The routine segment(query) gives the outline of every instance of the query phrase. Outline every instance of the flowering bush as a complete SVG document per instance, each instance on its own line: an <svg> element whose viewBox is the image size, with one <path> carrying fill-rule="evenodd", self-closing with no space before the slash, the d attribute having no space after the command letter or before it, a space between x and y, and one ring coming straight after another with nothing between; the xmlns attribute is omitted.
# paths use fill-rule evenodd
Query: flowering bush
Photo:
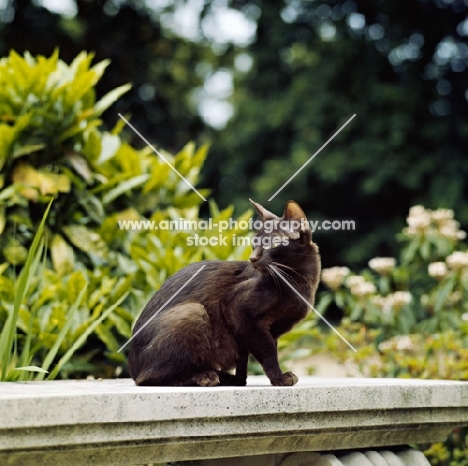
<svg viewBox="0 0 468 466"><path fill-rule="evenodd" d="M468 252L464 251L460 241L466 237L466 233L459 229L459 224L453 218L453 211L446 209L428 210L419 205L411 208L407 219L408 225L399 236L404 245L399 261L390 257L379 257L371 259L368 264L370 268L359 274L354 274L346 267L335 267L322 270L322 281L331 290L322 295L321 300L329 304L334 302L351 321L360 321L370 328L378 330L379 336L382 341L397 335L412 333L431 333L460 328L463 321L468 319L468 308L465 302L468 295Z"/></svg>
<svg viewBox="0 0 468 466"><path fill-rule="evenodd" d="M374 377L405 377L468 380L468 253L462 241L466 238L466 233L460 229L452 210L445 209L429 210L419 205L410 209L406 227L399 236L403 247L399 258L379 257L371 259L368 264L369 268L356 275L346 267L335 267L322 270L322 282L330 289L320 296L321 308L334 304L343 311L344 317L337 330L357 349L356 354L333 334L323 335L323 342L336 358L344 362L353 362L364 375ZM459 429L443 444L429 446L425 453L434 465L454 466L468 464L459 460L468 456L466 429Z"/></svg>

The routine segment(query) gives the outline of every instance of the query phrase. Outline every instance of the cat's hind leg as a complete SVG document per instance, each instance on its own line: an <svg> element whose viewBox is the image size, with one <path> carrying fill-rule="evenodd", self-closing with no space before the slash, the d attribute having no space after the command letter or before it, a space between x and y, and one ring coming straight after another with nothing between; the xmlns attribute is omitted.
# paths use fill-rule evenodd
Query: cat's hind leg
<svg viewBox="0 0 468 466"><path fill-rule="evenodd" d="M219 378L214 368L209 365L212 357L211 338L211 324L205 308L199 303L183 303L164 310L151 321L143 330L145 345L136 350L134 369L132 375L138 385L187 386L210 386L219 385Z"/></svg>

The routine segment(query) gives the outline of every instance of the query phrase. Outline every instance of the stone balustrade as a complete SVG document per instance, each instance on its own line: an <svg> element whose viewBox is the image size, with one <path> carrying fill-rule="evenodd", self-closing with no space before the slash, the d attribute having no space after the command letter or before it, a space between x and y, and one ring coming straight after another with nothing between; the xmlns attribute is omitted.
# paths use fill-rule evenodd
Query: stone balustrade
<svg viewBox="0 0 468 466"><path fill-rule="evenodd" d="M122 466L179 461L201 466L336 466L373 465L377 466L428 465L422 454L409 448L409 444L443 441L454 428L468 424L468 383L430 380L347 378L331 379L304 377L295 387L271 387L266 377L249 377L248 387L137 387L130 379L110 380L0 383L0 465L16 466L64 465L69 466Z"/></svg>

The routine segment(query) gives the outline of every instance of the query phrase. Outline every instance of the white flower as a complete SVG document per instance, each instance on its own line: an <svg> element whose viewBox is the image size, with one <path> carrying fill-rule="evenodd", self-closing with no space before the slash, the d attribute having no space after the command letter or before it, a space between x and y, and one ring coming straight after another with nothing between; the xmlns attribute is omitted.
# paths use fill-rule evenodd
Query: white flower
<svg viewBox="0 0 468 466"><path fill-rule="evenodd" d="M431 218L436 222L444 223L448 220L449 220L453 219L454 215L454 211L451 209L444 209L440 208L430 213Z"/></svg>
<svg viewBox="0 0 468 466"><path fill-rule="evenodd" d="M371 269L375 271L381 275L387 275L390 271L394 269L396 262L395 258L387 257L377 257L370 260L368 264Z"/></svg>
<svg viewBox="0 0 468 466"><path fill-rule="evenodd" d="M450 268L456 270L460 270L465 268L468 267L468 253L466 252L457 251L446 257L446 262L449 267Z"/></svg>
<svg viewBox="0 0 468 466"><path fill-rule="evenodd" d="M372 299L373 304L374 304L385 314L389 314L391 311L391 305L389 301L386 297L380 296L374 296Z"/></svg>
<svg viewBox="0 0 468 466"><path fill-rule="evenodd" d="M399 350L410 350L414 348L414 344L410 336L408 335L403 335L394 337L396 340L396 348Z"/></svg>
<svg viewBox="0 0 468 466"><path fill-rule="evenodd" d="M466 238L466 233L459 229L459 223L454 218L454 212L450 209L438 209L433 211L426 209L422 206L418 205L410 208L409 214L407 218L408 227L404 228L403 232L408 235L412 236L419 235L423 233L440 236L451 240L456 241Z"/></svg>
<svg viewBox="0 0 468 466"><path fill-rule="evenodd" d="M409 216L412 217L417 217L421 215L426 213L426 209L421 205L415 205L417 206L412 206L409 211Z"/></svg>
<svg viewBox="0 0 468 466"><path fill-rule="evenodd" d="M358 286L361 284L366 282L366 280L363 276L357 275L352 275L354 276L349 276L346 281L347 286L350 288Z"/></svg>
<svg viewBox="0 0 468 466"><path fill-rule="evenodd" d="M405 291L396 291L398 292L391 293L385 296L378 296L374 297L372 301L375 305L381 309L384 314L389 314L392 309L398 310L408 304L412 301L412 296L409 292Z"/></svg>
<svg viewBox="0 0 468 466"><path fill-rule="evenodd" d="M450 226L442 226L439 231L440 236L453 240L455 240L459 239L458 232L459 231Z"/></svg>
<svg viewBox="0 0 468 466"><path fill-rule="evenodd" d="M466 233L459 229L460 223L452 219L446 219L438 222L439 228L439 234L443 237L453 240L465 239Z"/></svg>
<svg viewBox="0 0 468 466"><path fill-rule="evenodd" d="M363 276L351 276L347 278L346 283L350 290L351 294L357 297L362 297L370 295L376 292L376 288L374 284L370 282L367 282Z"/></svg>
<svg viewBox="0 0 468 466"><path fill-rule="evenodd" d="M433 262L428 265L428 272L429 276L437 278L442 278L446 276L448 272L447 266L445 262Z"/></svg>
<svg viewBox="0 0 468 466"><path fill-rule="evenodd" d="M349 275L350 271L347 267L334 267L330 268L322 269L322 280L330 289L334 291L338 289L343 283L346 276Z"/></svg>
<svg viewBox="0 0 468 466"><path fill-rule="evenodd" d="M410 335L403 335L399 336L396 336L386 341L382 342L379 346L379 350L412 350L415 346L413 341Z"/></svg>
<svg viewBox="0 0 468 466"><path fill-rule="evenodd" d="M417 217L410 217L412 216L407 217L407 222L409 227L409 231L420 232L425 230L430 226L431 222L430 216L425 212L425 213Z"/></svg>
<svg viewBox="0 0 468 466"><path fill-rule="evenodd" d="M410 208L408 217L407 218L408 227L406 230L408 234L416 234L425 230L430 226L431 220L430 211L426 210L422 205L418 205Z"/></svg>
<svg viewBox="0 0 468 466"><path fill-rule="evenodd" d="M391 299L393 307L398 308L400 308L412 302L412 295L407 291L397 291L392 294L390 294L386 297Z"/></svg>
<svg viewBox="0 0 468 466"><path fill-rule="evenodd" d="M351 290L352 294L353 294L358 297L362 297L370 295L376 292L376 288L373 284L369 282L365 282Z"/></svg>

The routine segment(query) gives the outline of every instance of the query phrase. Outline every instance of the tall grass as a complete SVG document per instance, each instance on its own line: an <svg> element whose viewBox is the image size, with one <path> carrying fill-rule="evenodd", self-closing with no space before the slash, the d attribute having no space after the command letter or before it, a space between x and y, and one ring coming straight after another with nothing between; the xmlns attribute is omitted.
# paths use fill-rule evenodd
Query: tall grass
<svg viewBox="0 0 468 466"><path fill-rule="evenodd" d="M37 271L44 248L44 226L53 201L51 201L47 207L34 238L25 263L15 284L15 294L13 308L10 312L0 335L0 380L3 381L13 378L12 372L22 371L31 372L45 372L45 370L39 367L26 365L17 367L13 367L18 359L23 363L28 364L30 360L29 354L30 350L31 333L26 334L26 340L20 357L17 353L17 324L21 305L27 293L30 283L30 279ZM23 378L20 374L17 378ZM30 324L32 319L31 315Z"/></svg>

